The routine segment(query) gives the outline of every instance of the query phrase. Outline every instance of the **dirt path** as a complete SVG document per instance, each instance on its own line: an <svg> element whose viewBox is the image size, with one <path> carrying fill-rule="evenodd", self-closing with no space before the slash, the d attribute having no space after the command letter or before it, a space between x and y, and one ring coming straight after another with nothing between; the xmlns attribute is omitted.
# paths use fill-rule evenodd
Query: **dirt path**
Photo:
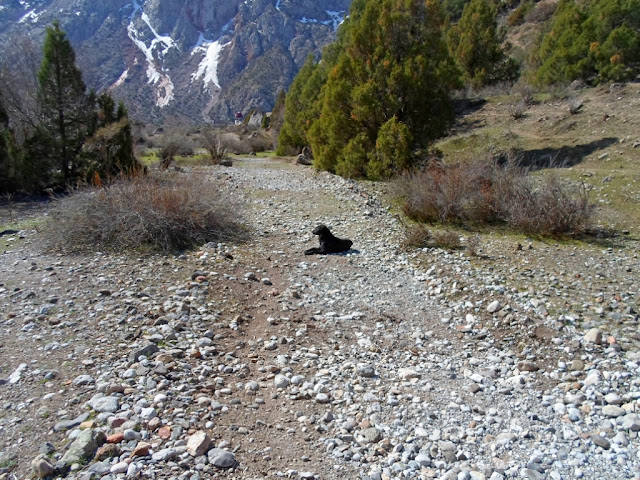
<svg viewBox="0 0 640 480"><path fill-rule="evenodd" d="M93 254L73 257L42 254L36 247L38 232L27 230L13 239L0 259L0 380L0 476L26 477L39 450L60 470L72 469L67 478L316 478L634 478L639 466L640 337L638 333L637 244L627 241L613 247L559 244L491 234L482 235L481 257L435 249L406 251L400 247L405 228L378 196L381 186L352 182L279 161L246 158L231 167L198 170L222 182L220 194L243 197L254 240L244 245L210 245L178 256ZM112 457L62 464L80 430L110 435ZM304 257L304 250L318 243L310 232L318 223L328 224L336 235L354 240L353 251L340 255ZM199 430L212 442L207 455L188 453ZM221 468L218 447L232 454L235 468ZM63 425L86 412L83 425ZM132 454L148 443L148 455Z"/></svg>

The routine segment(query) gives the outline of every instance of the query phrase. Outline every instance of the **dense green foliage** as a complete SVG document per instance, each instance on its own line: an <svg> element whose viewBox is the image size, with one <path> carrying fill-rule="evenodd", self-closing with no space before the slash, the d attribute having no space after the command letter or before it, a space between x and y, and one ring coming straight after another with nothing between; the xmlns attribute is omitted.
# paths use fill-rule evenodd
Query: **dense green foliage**
<svg viewBox="0 0 640 480"><path fill-rule="evenodd" d="M79 167L79 154L83 144L89 133L91 114L91 99L86 93L86 86L82 78L82 74L75 64L75 54L65 32L61 30L59 25L56 21L52 27L47 27L43 47L43 59L38 76L38 96L41 112L41 122L32 146L41 160L58 169L62 176L62 182L67 183L78 176Z"/></svg>
<svg viewBox="0 0 640 480"><path fill-rule="evenodd" d="M460 66L464 73L465 82L471 83L476 88L485 85L494 84L501 81L515 81L518 73L516 63L506 56L502 47L502 37L498 34L497 23L497 8L492 0L471 0L471 2L465 5L459 23L451 27L448 33L448 39L450 51Z"/></svg>
<svg viewBox="0 0 640 480"><path fill-rule="evenodd" d="M631 79L640 72L640 0L592 0L578 3L574 0L561 0L546 32L534 54L534 59L538 66L534 78L541 84L565 83L578 79L596 83L609 80L620 81Z"/></svg>
<svg viewBox="0 0 640 480"><path fill-rule="evenodd" d="M285 98L284 121L280 134L278 146L276 153L281 156L290 153L297 153L309 144L306 132L317 115L318 111L316 104L322 86L326 80L326 69L314 63L313 55L309 55L303 66L294 79Z"/></svg>
<svg viewBox="0 0 640 480"><path fill-rule="evenodd" d="M470 0L443 0L443 6L445 14L453 21L459 20L462 15L463 10L466 4L468 4Z"/></svg>
<svg viewBox="0 0 640 480"><path fill-rule="evenodd" d="M413 149L424 147L446 130L453 116L448 95L450 89L458 85L459 73L448 52L442 28L444 20L439 2L415 0L356 0L352 4L348 20L343 23L336 42L326 49L319 65L309 59L292 85L286 100L285 121L280 137L279 150L311 145L315 167L351 177L385 178L411 165ZM399 141L398 145L391 146L392 139Z"/></svg>
<svg viewBox="0 0 640 480"><path fill-rule="evenodd" d="M61 189L78 183L93 182L102 182L122 174L129 174L142 168L134 157L131 127L124 104L117 105L108 93L97 96L92 92L88 93L80 71L75 64L75 53L65 33L56 21L51 27L47 27L43 47L43 58L37 77L37 97L38 116L31 119L32 128L21 145L16 143L10 127L11 122L4 109L4 103L0 96L0 191L39 191L46 188Z"/></svg>

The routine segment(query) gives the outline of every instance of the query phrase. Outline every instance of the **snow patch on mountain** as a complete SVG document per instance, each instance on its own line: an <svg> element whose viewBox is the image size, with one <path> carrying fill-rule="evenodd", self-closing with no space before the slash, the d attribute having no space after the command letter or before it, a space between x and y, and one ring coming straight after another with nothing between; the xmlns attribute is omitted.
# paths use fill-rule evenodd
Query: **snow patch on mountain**
<svg viewBox="0 0 640 480"><path fill-rule="evenodd" d="M156 40L152 40L151 49L153 49L157 43L161 43L165 45L165 49L161 53L162 57L167 53L169 49L175 46L175 44L172 38L168 36L159 35L150 22L149 17L144 11L141 16L142 19L147 25L153 34Z"/></svg>
<svg viewBox="0 0 640 480"><path fill-rule="evenodd" d="M329 26L332 26L334 31L337 29L344 20L346 12L342 11L331 11L327 10L326 12L330 19L326 20L319 20L321 19L303 17L298 20L300 23L307 24L321 24Z"/></svg>
<svg viewBox="0 0 640 480"><path fill-rule="evenodd" d="M338 28L344 21L346 12L344 11L331 11L327 10L326 13L333 19L329 22L333 24L333 27L334 31L338 29Z"/></svg>
<svg viewBox="0 0 640 480"><path fill-rule="evenodd" d="M197 45L193 50L191 54L204 53L204 56L199 65L197 70L191 76L191 83L201 78L206 88L211 82L218 88L220 88L217 72L220 53L231 42L223 43L219 40L212 42L206 41L201 33L201 35Z"/></svg>
<svg viewBox="0 0 640 480"><path fill-rule="evenodd" d="M29 11L18 20L18 23L26 23L27 21L31 21L31 23L36 23L38 20L40 13L36 13L36 9L33 9Z"/></svg>
<svg viewBox="0 0 640 480"><path fill-rule="evenodd" d="M175 45L172 39L159 35L151 25L148 17L138 2L134 0L133 4L134 10L130 17L129 23L127 27L128 36L132 41L144 55L147 62L147 67L146 74L148 79L148 83L156 85L156 105L160 107L166 107L174 97L174 85L169 75L160 71L156 66L153 52L157 44L160 43L164 45L165 49L161 51L161 56L165 55L167 51ZM142 11L141 18L150 29L155 38L152 41L149 47L140 39L141 35L135 28L134 21L138 12Z"/></svg>
<svg viewBox="0 0 640 480"><path fill-rule="evenodd" d="M115 81L109 89L113 89L123 85L128 77L129 71L128 67L120 76L116 82Z"/></svg>

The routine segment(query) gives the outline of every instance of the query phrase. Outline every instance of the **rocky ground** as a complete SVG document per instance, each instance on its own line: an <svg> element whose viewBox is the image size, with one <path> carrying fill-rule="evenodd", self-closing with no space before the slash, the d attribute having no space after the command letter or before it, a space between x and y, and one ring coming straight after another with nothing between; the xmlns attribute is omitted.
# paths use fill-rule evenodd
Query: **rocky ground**
<svg viewBox="0 0 640 480"><path fill-rule="evenodd" d="M283 478L354 479L412 478L477 479L640 479L640 332L638 328L638 242L627 238L610 245L558 244L499 234L483 234L478 256L465 250L403 249L404 228L373 187L282 163L256 159L200 172L219 179L226 194L243 196L254 241L244 245L209 244L178 256L95 254L68 257L41 252L35 229L1 237L8 246L0 261L0 480L65 474L68 479L173 478L195 480L202 478L250 479ZM346 254L306 257L301 252L318 243L310 232L318 223L328 224L336 235L354 240L353 250Z"/></svg>

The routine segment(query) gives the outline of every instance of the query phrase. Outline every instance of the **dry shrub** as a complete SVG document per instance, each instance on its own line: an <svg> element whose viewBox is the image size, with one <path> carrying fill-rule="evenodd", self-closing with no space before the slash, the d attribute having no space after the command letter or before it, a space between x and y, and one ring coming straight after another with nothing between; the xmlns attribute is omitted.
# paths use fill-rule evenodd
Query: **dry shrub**
<svg viewBox="0 0 640 480"><path fill-rule="evenodd" d="M251 151L256 152L262 152L273 149L273 141L270 137L264 136L260 134L252 134L248 140L251 147Z"/></svg>
<svg viewBox="0 0 640 480"><path fill-rule="evenodd" d="M461 247L460 236L456 232L448 230L443 231L437 231L433 232L432 237L432 244L436 247L452 250L458 249Z"/></svg>
<svg viewBox="0 0 640 480"><path fill-rule="evenodd" d="M467 247L468 253L472 256L479 256L480 252L481 244L480 238L476 235L473 235L468 237L467 242Z"/></svg>
<svg viewBox="0 0 640 480"><path fill-rule="evenodd" d="M424 224L416 224L411 227L408 231L405 239L403 242L403 246L407 247L424 248L429 246L432 239L431 233Z"/></svg>
<svg viewBox="0 0 640 480"><path fill-rule="evenodd" d="M514 104L509 105L509 112L510 116L516 120L523 118L524 118L525 114L526 106L523 100L520 101Z"/></svg>
<svg viewBox="0 0 640 480"><path fill-rule="evenodd" d="M210 162L217 165L224 159L226 153L226 149L223 144L221 136L218 131L208 128L202 132L203 148L207 151Z"/></svg>
<svg viewBox="0 0 640 480"><path fill-rule="evenodd" d="M525 83L518 83L513 86L512 93L516 94L520 96L521 100L525 107L528 107L534 104L534 92L533 88L529 85Z"/></svg>
<svg viewBox="0 0 640 480"><path fill-rule="evenodd" d="M400 178L396 183L406 216L421 222L436 222L469 225L492 224L504 224L523 233L547 236L576 235L586 232L590 226L593 209L588 199L588 191L583 187L573 188L551 176L538 182L525 169L509 164L500 166L491 161L476 161L471 163L449 165L435 164L417 173Z"/></svg>
<svg viewBox="0 0 640 480"><path fill-rule="evenodd" d="M241 241L244 236L244 230L240 223L239 208L220 196L220 186L200 175L165 175L156 177L148 176L139 176L132 179L118 181L106 187L80 190L70 196L59 199L54 206L45 230L48 246L54 250L75 251L105 249L118 251L143 247L166 252L194 247L212 241Z"/></svg>
<svg viewBox="0 0 640 480"><path fill-rule="evenodd" d="M502 208L504 218L507 224L519 231L530 234L538 234L549 236L576 235L590 230L593 208L588 199L588 192L584 185L576 188L571 188L554 176L548 176L538 185L534 185L526 178L518 184L508 187L508 194L504 196Z"/></svg>
<svg viewBox="0 0 640 480"><path fill-rule="evenodd" d="M222 134L221 139L222 144L225 149L230 152L237 154L247 154L251 152L252 148L249 142L241 137L235 133L231 133L227 132L227 133Z"/></svg>

